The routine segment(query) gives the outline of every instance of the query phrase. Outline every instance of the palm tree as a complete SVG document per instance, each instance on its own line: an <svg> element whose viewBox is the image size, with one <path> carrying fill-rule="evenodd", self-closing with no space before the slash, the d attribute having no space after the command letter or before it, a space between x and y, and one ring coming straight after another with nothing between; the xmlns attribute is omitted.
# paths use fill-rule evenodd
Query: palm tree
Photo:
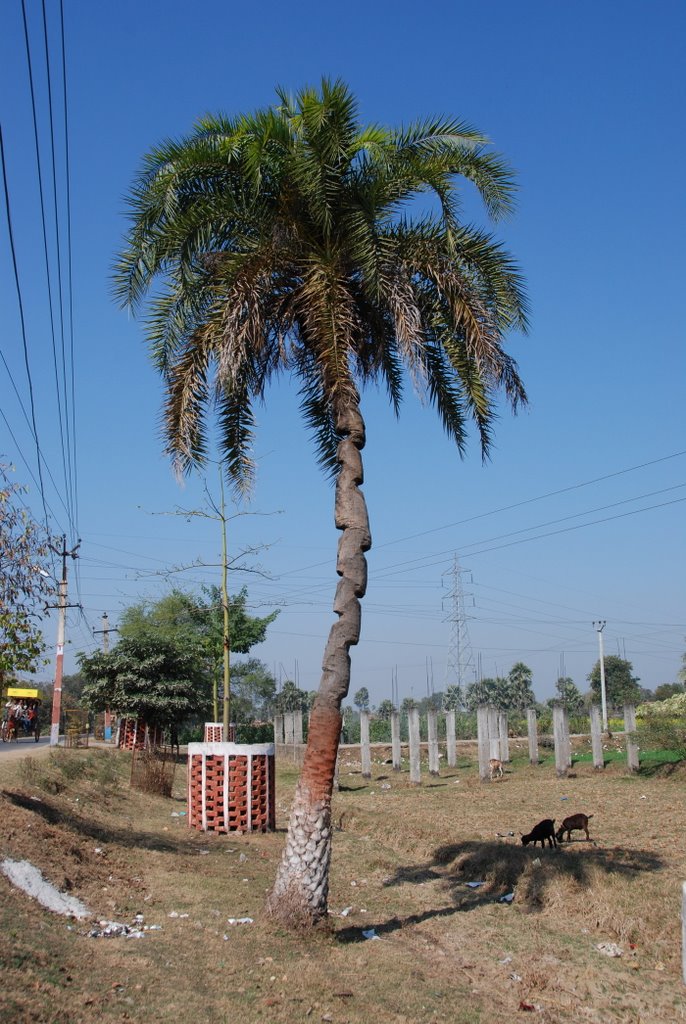
<svg viewBox="0 0 686 1024"><path fill-rule="evenodd" d="M522 662L517 662L512 667L508 675L506 687L509 707L513 710L521 711L532 707L535 703L535 697L532 687L533 674L531 669Z"/></svg>
<svg viewBox="0 0 686 1024"><path fill-rule="evenodd" d="M514 186L512 174L481 133L454 119L429 119L400 130L360 125L355 100L344 83L325 81L292 97L279 90L277 105L243 117L204 117L187 138L167 142L150 152L130 193L130 230L116 269L115 285L121 302L135 311L147 296L151 302L147 329L154 361L164 380L166 450L182 472L203 464L207 454L206 413L217 408L219 445L229 479L239 488L250 485L254 408L273 379L284 372L299 381L301 409L314 434L319 460L335 481L335 524L340 531L334 621L325 649L320 687L311 718L307 749L292 811L285 853L268 903L279 918L314 922L326 916L331 837L330 807L343 701L350 684L350 648L358 642L371 536L362 490L365 429L359 393L363 384L381 382L398 412L407 375L436 408L446 430L464 454L470 420L475 422L485 457L501 392L513 409L527 399L513 359L503 351L505 333L526 327L526 305L520 273L506 251L485 231L460 223L456 175L473 182L493 219L512 211ZM428 212L418 214L420 196L428 196Z"/></svg>

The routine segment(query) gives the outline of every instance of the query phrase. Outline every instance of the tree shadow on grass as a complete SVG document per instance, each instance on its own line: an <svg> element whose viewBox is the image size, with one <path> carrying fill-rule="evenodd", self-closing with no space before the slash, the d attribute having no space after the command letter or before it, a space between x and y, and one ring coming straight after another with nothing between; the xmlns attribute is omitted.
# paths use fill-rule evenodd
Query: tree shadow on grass
<svg viewBox="0 0 686 1024"><path fill-rule="evenodd" d="M666 777L683 772L686 763L683 759L675 760L673 756L668 755L663 758L658 757L640 762L638 777Z"/></svg>
<svg viewBox="0 0 686 1024"><path fill-rule="evenodd" d="M193 847L188 842L188 838L176 840L151 833L106 826L55 806L47 799L34 800L20 793L3 790L0 795L13 804L42 818L50 825L60 826L90 838L100 843L116 844L128 848L143 848L147 850L165 853L195 855Z"/></svg>
<svg viewBox="0 0 686 1024"><path fill-rule="evenodd" d="M580 844L584 850L570 852L567 847L535 849L511 843L466 841L438 847L430 860L401 867L383 883L387 887L439 882L450 897L450 904L401 917L397 916L374 923L365 921L365 929L373 928L379 936L432 919L474 910L484 905L502 901L505 895L514 893L515 906L528 913L540 911L551 897L558 899L570 883L579 890L592 885L596 871L632 878L664 868L664 859L651 851L619 848L600 848L588 843ZM363 941L360 926L344 928L335 935L341 943ZM484 883L471 889L466 883L479 881Z"/></svg>

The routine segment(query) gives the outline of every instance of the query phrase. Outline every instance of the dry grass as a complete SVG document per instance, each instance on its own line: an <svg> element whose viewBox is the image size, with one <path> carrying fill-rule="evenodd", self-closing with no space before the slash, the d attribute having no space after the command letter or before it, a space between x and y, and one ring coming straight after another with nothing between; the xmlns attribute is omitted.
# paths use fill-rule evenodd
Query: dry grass
<svg viewBox="0 0 686 1024"><path fill-rule="evenodd" d="M131 784L132 788L137 789L144 793L170 797L173 793L173 784L176 762L171 749L147 748L139 751L132 751Z"/></svg>
<svg viewBox="0 0 686 1024"><path fill-rule="evenodd" d="M47 913L0 878L0 1020L41 1024L188 1019L195 1023L322 1021L355 1024L383 1018L385 1024L446 1021L491 1024L527 1011L540 1022L652 1023L686 1021L680 975L680 889L685 876L683 774L630 778L614 763L599 775L586 765L577 765L574 778L558 780L551 765L530 768L515 747L515 761L501 781L482 785L469 758L417 789L387 765L375 762L373 780L363 781L353 753L344 756L333 818L343 826L335 833L330 898L332 932L308 937L279 930L265 912L265 897L280 857L295 772L284 765L278 771L278 832L271 835L220 836L190 832L179 812L185 809L185 768L179 764L171 800L129 789L129 756L106 751L75 751L62 760L17 764L4 771L0 800L0 857L29 858L55 884L82 898L98 917L130 922L136 913L163 927L140 940L88 939L85 927ZM516 838L497 838L496 833L526 831L542 817L561 818L579 809L593 814L590 844L578 839L558 850L523 848ZM602 941L618 942L625 956L610 960L595 948ZM374 928L381 941L365 941L361 931ZM253 924L228 925L229 918L252 917ZM515 893L512 904L498 902L509 891ZM464 883L474 879L485 883L473 890Z"/></svg>

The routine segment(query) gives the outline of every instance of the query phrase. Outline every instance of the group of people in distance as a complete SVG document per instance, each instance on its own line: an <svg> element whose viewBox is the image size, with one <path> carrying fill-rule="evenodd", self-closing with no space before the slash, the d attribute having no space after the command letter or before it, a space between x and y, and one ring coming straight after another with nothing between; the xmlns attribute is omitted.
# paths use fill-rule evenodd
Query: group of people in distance
<svg viewBox="0 0 686 1024"><path fill-rule="evenodd" d="M27 735L38 734L38 709L41 703L39 699L15 698L10 698L4 706L2 720L2 739L13 739L21 733Z"/></svg>

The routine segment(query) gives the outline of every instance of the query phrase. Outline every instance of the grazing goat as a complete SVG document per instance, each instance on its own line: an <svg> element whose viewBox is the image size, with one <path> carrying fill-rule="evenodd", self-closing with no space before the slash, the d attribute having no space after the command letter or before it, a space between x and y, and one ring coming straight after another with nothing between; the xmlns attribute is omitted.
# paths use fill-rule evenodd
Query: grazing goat
<svg viewBox="0 0 686 1024"><path fill-rule="evenodd" d="M536 843L540 841L543 849L547 838L550 847L557 846L557 841L554 827L555 819L544 819L533 828L529 834L521 836L522 844L526 847L531 841L536 847Z"/></svg>
<svg viewBox="0 0 686 1024"><path fill-rule="evenodd" d="M567 832L567 842L571 841L571 831L576 830L583 830L586 835L586 840L590 841L588 826L589 819L594 816L581 813L577 813L565 818L556 833L556 838L558 842L562 842L564 833Z"/></svg>
<svg viewBox="0 0 686 1024"><path fill-rule="evenodd" d="M491 781L495 778L495 776L503 777L503 764L501 760L493 758L489 760L489 777Z"/></svg>

